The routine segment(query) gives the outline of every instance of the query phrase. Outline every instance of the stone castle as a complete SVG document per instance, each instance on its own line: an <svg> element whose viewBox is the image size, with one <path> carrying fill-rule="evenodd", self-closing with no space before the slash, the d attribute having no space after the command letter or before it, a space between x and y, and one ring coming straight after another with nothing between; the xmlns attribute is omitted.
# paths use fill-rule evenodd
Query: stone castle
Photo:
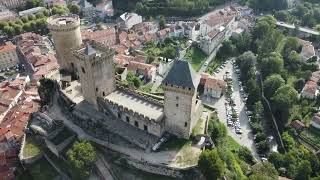
<svg viewBox="0 0 320 180"><path fill-rule="evenodd" d="M113 63L113 59L114 51L102 45L95 43L85 45L83 44L79 47L75 47L70 45L70 49L74 57L72 61L78 74L81 87L81 91L85 101L89 102L97 110L106 114L110 114L120 121L122 121L150 134L160 137L166 132L174 135L180 138L189 138L193 129L201 115L202 109L201 101L197 99L197 89L200 79L200 75L196 74L188 62L180 60L174 62L170 70L162 83L164 90L164 102L160 102L147 97L132 90L116 85L115 74L115 67ZM72 39L77 38L78 32L74 31L73 37L68 37ZM59 49L60 43L54 45ZM72 36L70 32L68 36Z"/></svg>

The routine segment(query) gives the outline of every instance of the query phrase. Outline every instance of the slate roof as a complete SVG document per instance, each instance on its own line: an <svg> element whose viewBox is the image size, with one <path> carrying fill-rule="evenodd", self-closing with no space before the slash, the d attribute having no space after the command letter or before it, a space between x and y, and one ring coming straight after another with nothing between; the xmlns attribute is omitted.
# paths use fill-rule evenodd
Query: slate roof
<svg viewBox="0 0 320 180"><path fill-rule="evenodd" d="M194 90L198 88L197 87L199 82L199 77L188 62L183 60L179 60L175 61L166 77L163 81L162 84L168 84L177 86L181 87L190 88Z"/></svg>
<svg viewBox="0 0 320 180"><path fill-rule="evenodd" d="M89 43L86 47L84 52L86 56L87 55L89 56L96 53L96 51Z"/></svg>

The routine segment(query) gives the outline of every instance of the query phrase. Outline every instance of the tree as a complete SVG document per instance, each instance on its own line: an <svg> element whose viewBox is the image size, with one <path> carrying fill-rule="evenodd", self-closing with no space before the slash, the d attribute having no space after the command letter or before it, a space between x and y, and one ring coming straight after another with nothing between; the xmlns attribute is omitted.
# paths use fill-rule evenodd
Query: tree
<svg viewBox="0 0 320 180"><path fill-rule="evenodd" d="M281 154L277 152L272 152L269 154L268 161L274 165L276 169L278 169L282 167L284 167L284 155Z"/></svg>
<svg viewBox="0 0 320 180"><path fill-rule="evenodd" d="M208 130L210 134L212 139L217 143L218 143L220 139L221 140L226 137L227 133L227 130L225 125L217 120L213 120L211 119L208 126Z"/></svg>
<svg viewBox="0 0 320 180"><path fill-rule="evenodd" d="M302 62L300 54L299 54L295 51L291 51L289 55L285 60L285 64L286 68L289 72L295 72L301 69L303 62Z"/></svg>
<svg viewBox="0 0 320 180"><path fill-rule="evenodd" d="M3 21L1 22L0 23L0 29L2 29L6 26L8 26L8 23Z"/></svg>
<svg viewBox="0 0 320 180"><path fill-rule="evenodd" d="M310 178L310 176L312 171L310 162L309 162L305 160L300 163L299 164L297 168L297 172L294 179L297 180L309 180Z"/></svg>
<svg viewBox="0 0 320 180"><path fill-rule="evenodd" d="M43 0L27 0L26 3L26 9L30 9L36 7L43 6L44 4Z"/></svg>
<svg viewBox="0 0 320 180"><path fill-rule="evenodd" d="M256 60L256 56L250 51L248 51L244 53L237 58L237 64L239 65L241 72L241 77L244 81L248 81L250 78L254 76L255 66Z"/></svg>
<svg viewBox="0 0 320 180"><path fill-rule="evenodd" d="M264 88L264 93L265 97L269 98L273 96L276 91L282 86L285 85L285 80L278 74L274 74L269 76L264 80L263 84Z"/></svg>
<svg viewBox="0 0 320 180"><path fill-rule="evenodd" d="M159 25L160 29L164 29L166 26L166 22L164 16L161 16L159 21Z"/></svg>
<svg viewBox="0 0 320 180"><path fill-rule="evenodd" d="M35 15L31 14L29 15L28 16L28 20L31 21L36 19Z"/></svg>
<svg viewBox="0 0 320 180"><path fill-rule="evenodd" d="M236 47L238 53L244 53L244 52L249 50L251 48L251 44L252 40L251 34L247 33L248 32L244 32L239 35L237 36L231 36L230 40L232 41L232 42Z"/></svg>
<svg viewBox="0 0 320 180"><path fill-rule="evenodd" d="M234 45L233 44L231 40L225 40L222 42L222 46L217 53L217 57L221 59L227 58L235 55L236 53L236 46Z"/></svg>
<svg viewBox="0 0 320 180"><path fill-rule="evenodd" d="M281 53L284 58L288 58L291 52L293 51L300 52L302 47L303 46L299 43L298 38L294 37L287 37L285 40L285 42L283 46L282 52Z"/></svg>
<svg viewBox="0 0 320 180"><path fill-rule="evenodd" d="M301 92L305 84L305 80L306 79L300 78L294 81L294 88L299 92Z"/></svg>
<svg viewBox="0 0 320 180"><path fill-rule="evenodd" d="M287 133L289 132L285 132L282 134L282 138L284 145L284 146L287 150L287 151L291 150L295 148L295 140Z"/></svg>
<svg viewBox="0 0 320 180"><path fill-rule="evenodd" d="M250 150L246 147L245 146L241 146L240 150L239 148L238 154L239 158L250 164L253 164L254 160Z"/></svg>
<svg viewBox="0 0 320 180"><path fill-rule="evenodd" d="M13 27L11 26L5 26L3 29L4 33L5 33L10 36L13 36L15 33L15 31Z"/></svg>
<svg viewBox="0 0 320 180"><path fill-rule="evenodd" d="M223 175L226 169L225 163L221 160L217 151L218 150L204 150L200 155L198 163L199 168L204 175L207 179L212 179L212 180L221 178Z"/></svg>
<svg viewBox="0 0 320 180"><path fill-rule="evenodd" d="M35 15L37 19L44 18L46 16L41 12L37 12L39 13L35 13L37 14Z"/></svg>
<svg viewBox="0 0 320 180"><path fill-rule="evenodd" d="M297 99L298 95L298 93L294 88L289 85L285 85L281 87L276 91L276 92L274 96L271 98L274 103L277 107L288 108L290 108Z"/></svg>
<svg viewBox="0 0 320 180"><path fill-rule="evenodd" d="M126 78L128 82L129 85L133 85L135 88L139 88L140 87L142 83L139 77L136 76L132 73L134 72L129 71L127 75L127 78Z"/></svg>
<svg viewBox="0 0 320 180"><path fill-rule="evenodd" d="M272 164L268 162L260 162L262 163L255 164L252 168L252 175L250 176L250 179L256 179L255 177L261 177L257 179L277 179L278 179L278 173Z"/></svg>
<svg viewBox="0 0 320 180"><path fill-rule="evenodd" d="M81 177L83 179L87 179L89 176L94 164L96 160L96 151L94 147L87 141L79 141L81 142L76 142L72 147L72 148L67 151L67 156L69 161L71 165L80 175L79 177Z"/></svg>
<svg viewBox="0 0 320 180"><path fill-rule="evenodd" d="M38 89L38 92L41 99L41 104L43 105L47 105L51 102L54 90L54 85L55 87L54 81L53 81L50 79L44 78L39 79L40 85Z"/></svg>
<svg viewBox="0 0 320 180"><path fill-rule="evenodd" d="M76 4L73 3L68 5L68 10L69 8L70 13L79 15L80 13L80 7Z"/></svg>
<svg viewBox="0 0 320 180"><path fill-rule="evenodd" d="M65 7L60 5L55 5L52 9L51 11L53 15L57 14L61 15L66 14L70 11Z"/></svg>
<svg viewBox="0 0 320 180"><path fill-rule="evenodd" d="M162 56L169 59L173 59L175 58L177 54L176 49L172 46L168 46L164 48L164 52L163 52Z"/></svg>
<svg viewBox="0 0 320 180"><path fill-rule="evenodd" d="M29 21L28 18L29 17L24 16L22 17L21 18L21 19L23 23L27 23Z"/></svg>
<svg viewBox="0 0 320 180"><path fill-rule="evenodd" d="M269 146L269 142L268 144L267 140L262 140L264 141L260 141L257 145L256 144L258 152L263 154L268 152L270 147Z"/></svg>

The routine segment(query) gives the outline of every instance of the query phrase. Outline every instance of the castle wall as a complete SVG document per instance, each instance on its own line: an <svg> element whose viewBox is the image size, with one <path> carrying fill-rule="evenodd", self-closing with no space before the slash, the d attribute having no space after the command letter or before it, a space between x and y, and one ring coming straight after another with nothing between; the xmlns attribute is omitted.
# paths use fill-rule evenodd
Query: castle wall
<svg viewBox="0 0 320 180"><path fill-rule="evenodd" d="M104 112L110 112L116 117L120 120L140 129L156 136L159 137L162 135L164 129L163 126L163 122L161 119L158 123L154 120L149 119L149 118L137 113L127 109L126 108L113 103L105 100L100 103L104 103L99 107L102 107Z"/></svg>

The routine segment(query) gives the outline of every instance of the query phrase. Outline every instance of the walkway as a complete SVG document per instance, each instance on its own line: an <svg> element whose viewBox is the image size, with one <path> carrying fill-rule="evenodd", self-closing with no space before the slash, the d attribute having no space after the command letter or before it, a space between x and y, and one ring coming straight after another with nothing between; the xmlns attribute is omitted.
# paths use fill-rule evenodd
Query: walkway
<svg viewBox="0 0 320 180"><path fill-rule="evenodd" d="M305 33L314 35L318 35L319 37L320 33L320 32L313 29L312 29L305 27L299 27L298 25L298 30ZM289 24L284 22L277 21L276 24L276 25L287 28L291 29L295 29L297 27L293 24Z"/></svg>
<svg viewBox="0 0 320 180"><path fill-rule="evenodd" d="M101 154L97 153L97 162L96 160L95 164L98 170L103 178L103 179L110 180L114 180L113 176L111 174L110 169L110 165L106 162L104 158Z"/></svg>

